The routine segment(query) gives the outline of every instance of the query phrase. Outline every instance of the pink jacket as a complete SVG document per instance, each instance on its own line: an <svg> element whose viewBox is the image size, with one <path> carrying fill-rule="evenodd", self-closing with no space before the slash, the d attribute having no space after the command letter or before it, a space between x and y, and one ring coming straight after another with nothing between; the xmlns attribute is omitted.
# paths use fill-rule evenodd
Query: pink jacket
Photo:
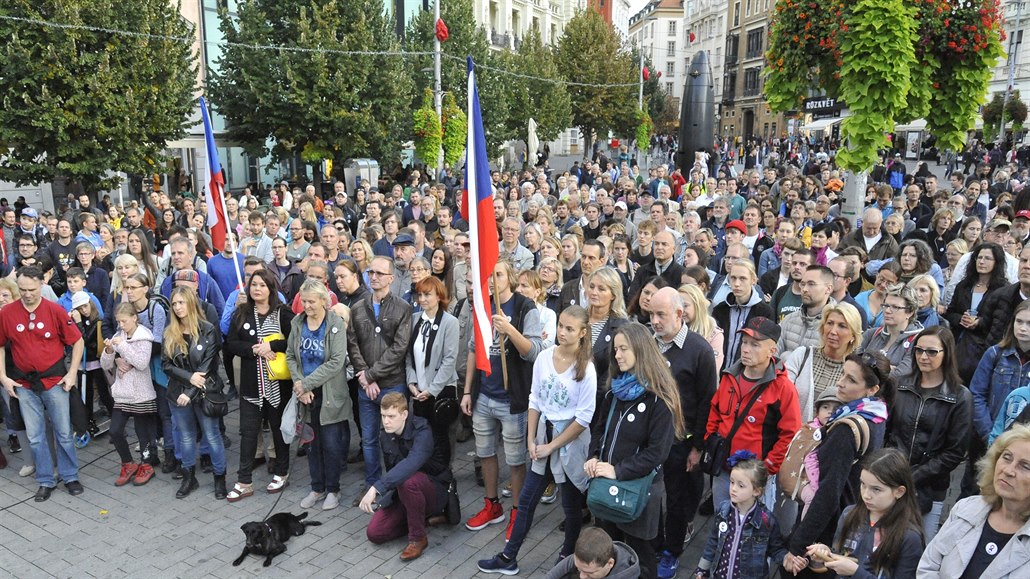
<svg viewBox="0 0 1030 579"><path fill-rule="evenodd" d="M115 352L109 353L104 349L101 358L101 364L111 384L111 393L115 403L138 404L156 399L156 394L151 377L150 368L153 334L146 327L139 325L131 337L123 340L115 348ZM130 368L125 371L119 370L116 364L116 355L130 364ZM120 331L114 336L125 338L124 332Z"/></svg>

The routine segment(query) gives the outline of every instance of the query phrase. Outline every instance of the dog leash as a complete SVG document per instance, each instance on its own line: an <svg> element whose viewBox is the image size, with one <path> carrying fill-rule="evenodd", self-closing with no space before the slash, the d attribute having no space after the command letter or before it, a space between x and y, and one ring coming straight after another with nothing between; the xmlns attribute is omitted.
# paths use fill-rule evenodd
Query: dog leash
<svg viewBox="0 0 1030 579"><path fill-rule="evenodd" d="M284 493L279 491L278 495L279 495L268 512L262 520L263 523L268 520L268 519L278 504L279 501L282 497Z"/></svg>

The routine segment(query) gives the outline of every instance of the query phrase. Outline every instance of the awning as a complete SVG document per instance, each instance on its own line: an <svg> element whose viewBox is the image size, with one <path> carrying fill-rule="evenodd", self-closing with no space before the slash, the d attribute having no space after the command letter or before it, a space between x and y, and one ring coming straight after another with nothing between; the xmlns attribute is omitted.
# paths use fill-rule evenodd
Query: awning
<svg viewBox="0 0 1030 579"><path fill-rule="evenodd" d="M918 131L922 131L926 130L927 122L925 119L920 118L912 121L909 123L901 125L896 125L895 130L896 133Z"/></svg>
<svg viewBox="0 0 1030 579"><path fill-rule="evenodd" d="M844 117L836 117L834 118L829 118L816 120L808 124L801 127L802 130L813 131L821 131L826 130L842 121Z"/></svg>

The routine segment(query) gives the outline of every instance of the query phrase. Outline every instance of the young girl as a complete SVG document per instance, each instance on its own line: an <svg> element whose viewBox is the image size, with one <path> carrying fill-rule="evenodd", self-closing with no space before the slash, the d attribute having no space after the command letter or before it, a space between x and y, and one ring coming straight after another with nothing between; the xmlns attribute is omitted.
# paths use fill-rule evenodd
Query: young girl
<svg viewBox="0 0 1030 579"><path fill-rule="evenodd" d="M136 487L145 484L154 476L153 466L159 464L156 445L158 421L156 395L150 371L153 336L150 330L140 324L135 306L127 302L122 302L115 307L115 317L119 330L112 338L105 340L100 363L109 376L114 404L110 432L111 439L122 461L121 471L115 482L115 486L123 486L131 480ZM141 463L134 462L125 435L125 428L130 417L134 419L135 429L142 453Z"/></svg>
<svg viewBox="0 0 1030 579"><path fill-rule="evenodd" d="M892 579L914 578L919 560L924 548L922 516L913 490L914 484L910 466L903 452L897 449L891 448L874 451L865 458L860 476L861 500L856 504L845 508L839 521L833 542L833 549L819 543L809 546L807 554L813 562L812 566L815 570L822 564L840 576L861 578L888 577Z"/></svg>
<svg viewBox="0 0 1030 579"><path fill-rule="evenodd" d="M730 500L722 503L715 514L716 519L702 557L695 572L695 577L699 579L710 577L730 579L737 577L765 577L769 574L768 558L778 565L787 551L775 517L758 499L763 495L769 476L764 464L748 450L735 452L728 461L733 466L730 475Z"/></svg>
<svg viewBox="0 0 1030 579"><path fill-rule="evenodd" d="M559 558L572 554L581 528L583 498L589 481L583 466L588 456L591 436L589 426L594 412L597 381L592 359L591 337L588 322L588 312L582 307L573 305L565 309L560 316L556 332L558 345L543 351L536 359L529 398L528 431L535 434L528 442L529 455L533 462L519 497L519 506L509 541L503 552L491 559L478 561L480 571L508 574L518 573L517 556L531 526L535 509L544 493L550 473L561 488L563 509L565 514L565 535Z"/></svg>
<svg viewBox="0 0 1030 579"><path fill-rule="evenodd" d="M83 448L90 442L91 438L99 433L99 429L94 418L94 396L99 392L102 403L109 414L113 407L107 383L100 365L100 353L103 339L100 330L102 319L99 311L90 297L85 291L77 291L72 296L72 308L69 314L80 330L85 345L84 352L85 361L82 365L80 371L86 378L85 406L88 423L88 432L80 432L76 434L75 443L77 448Z"/></svg>

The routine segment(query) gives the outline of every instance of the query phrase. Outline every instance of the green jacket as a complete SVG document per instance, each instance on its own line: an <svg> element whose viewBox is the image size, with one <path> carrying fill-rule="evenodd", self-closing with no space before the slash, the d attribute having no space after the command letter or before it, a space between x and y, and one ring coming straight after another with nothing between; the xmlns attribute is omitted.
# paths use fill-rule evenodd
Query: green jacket
<svg viewBox="0 0 1030 579"><path fill-rule="evenodd" d="M324 362L310 375L304 376L301 358L301 340L307 316L303 313L294 318L286 352L288 365L293 381L301 380L305 392L313 391L318 388L322 388L322 405L319 422L323 425L338 423L348 419L353 415L352 404L348 389L346 368L347 364L347 331L346 322L331 311L326 311L325 354Z"/></svg>

